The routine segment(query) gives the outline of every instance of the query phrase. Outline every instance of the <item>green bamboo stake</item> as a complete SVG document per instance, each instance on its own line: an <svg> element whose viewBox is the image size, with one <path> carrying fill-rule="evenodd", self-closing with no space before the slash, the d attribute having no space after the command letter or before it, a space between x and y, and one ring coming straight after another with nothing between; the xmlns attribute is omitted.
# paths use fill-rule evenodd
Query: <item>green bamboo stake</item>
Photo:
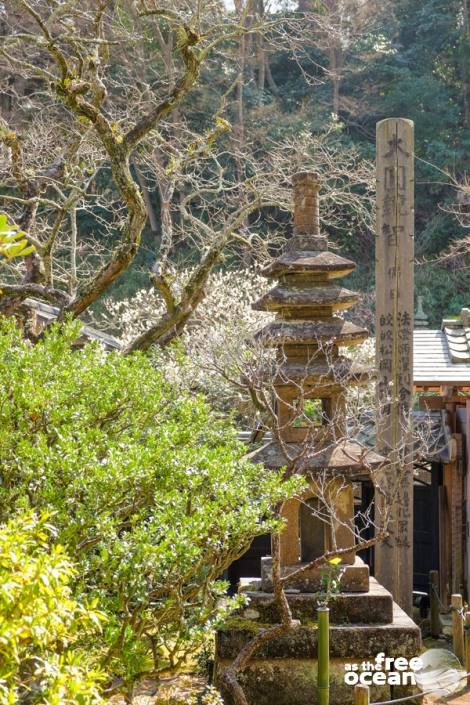
<svg viewBox="0 0 470 705"><path fill-rule="evenodd" d="M317 607L318 623L318 673L317 677L318 699L318 705L329 705L329 607Z"/></svg>

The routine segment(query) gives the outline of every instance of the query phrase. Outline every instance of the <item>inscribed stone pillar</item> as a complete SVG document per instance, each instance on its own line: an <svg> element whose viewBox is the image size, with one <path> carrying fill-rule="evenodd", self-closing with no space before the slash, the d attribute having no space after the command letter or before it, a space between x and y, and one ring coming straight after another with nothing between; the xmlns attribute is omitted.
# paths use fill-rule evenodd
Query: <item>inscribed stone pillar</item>
<svg viewBox="0 0 470 705"><path fill-rule="evenodd" d="M413 568L413 456L411 432L411 419L413 380L413 312L414 208L414 155L413 122L400 118L382 120L377 126L377 177L376 280L376 348L379 451L390 460L389 466L381 472L380 484L384 494L377 497L377 510L385 509L384 505L393 506L389 528L391 537L377 546L375 562L377 579L390 590L398 604L410 615L412 610Z"/></svg>

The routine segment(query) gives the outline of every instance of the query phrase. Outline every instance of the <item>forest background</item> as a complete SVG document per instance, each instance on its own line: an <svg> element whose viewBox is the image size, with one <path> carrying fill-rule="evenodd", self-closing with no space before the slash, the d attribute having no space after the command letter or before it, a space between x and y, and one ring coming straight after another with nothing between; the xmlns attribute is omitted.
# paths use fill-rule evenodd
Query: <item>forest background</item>
<svg viewBox="0 0 470 705"><path fill-rule="evenodd" d="M376 122L385 117L400 116L415 121L416 157L416 294L424 296L424 307L432 326L439 326L443 315L455 315L468 301L468 223L465 219L469 199L467 177L470 148L470 34L468 0L324 0L300 0L299 4L269 6L262 0L255 0L247 13L246 3L237 2L232 9L249 25L251 16L269 22L272 14L295 18L306 10L303 32L307 40L271 41L268 30L226 40L224 50L204 62L198 81L169 119L184 124L184 134L211 135L207 116L222 115L231 128L215 127L219 155L222 159L226 182L249 177L249 169L291 141L316 138L334 154L348 154L355 163L370 164L368 175L357 188L362 207L371 211L371 219L355 216L355 200L340 202L338 217L327 224L330 241L359 264L351 285L366 294L365 303L373 307L374 271L373 190ZM139 251L130 266L105 293L114 301L129 298L148 284L156 252L162 250L162 239L169 217L181 231L171 254L180 267L191 267L201 247L193 247L178 213L185 193L172 186L171 194L166 193L168 170L174 168L166 153L161 164L150 170L134 164L134 174L144 192L148 217ZM163 63L170 72L177 50L163 30L161 37L151 36L136 51L132 72L111 50L109 76L126 86L142 73L142 81L155 84ZM97 198L96 203L76 210L76 220L85 266L95 267L93 248L109 247L110 221ZM3 74L2 110L10 129L22 129L40 119L36 113L28 114L27 96L32 83L11 74L11 67ZM273 205L247 214L245 224L256 232L258 245L271 229L288 223L289 214ZM231 269L256 263L256 246L246 253L241 245L228 252L219 267ZM116 186L104 168L89 187L112 195ZM91 310L100 314L104 298L97 300ZM202 150L197 141L193 147L200 157ZM298 152L298 167L302 168L302 154ZM185 145L186 153L191 153L191 143ZM288 157L283 167L293 166ZM60 258L60 244L54 255Z"/></svg>

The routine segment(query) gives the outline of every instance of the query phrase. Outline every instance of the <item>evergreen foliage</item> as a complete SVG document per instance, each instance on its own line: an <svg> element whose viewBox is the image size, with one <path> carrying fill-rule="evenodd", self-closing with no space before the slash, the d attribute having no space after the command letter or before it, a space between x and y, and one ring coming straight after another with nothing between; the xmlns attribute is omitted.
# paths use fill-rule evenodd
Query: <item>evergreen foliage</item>
<svg viewBox="0 0 470 705"><path fill-rule="evenodd" d="M125 357L104 353L98 345L89 344L80 350L71 350L79 329L69 324L62 333L57 327L34 347L30 347L11 323L3 322L0 337L1 458L0 521L5 521L19 511L52 511L58 539L76 563L73 585L75 598L95 602L107 617L103 640L95 640L90 649L106 670L131 680L139 673L177 666L204 639L207 633L239 600L219 601L227 586L220 578L229 564L248 548L253 538L278 526L272 508L295 490L294 482L283 482L279 473L262 470L243 457L245 450L228 422L216 417L201 396L193 396L176 385L170 385L142 354Z"/></svg>
<svg viewBox="0 0 470 705"><path fill-rule="evenodd" d="M0 705L14 705L18 703L34 703L40 705L97 705L103 702L98 692L105 675L92 666L84 646L85 637L99 638L103 615L91 606L82 606L72 597L71 586L75 573L70 560L59 544L51 547L55 529L49 524L47 514L39 518L33 513L28 512L11 519L0 527Z"/></svg>

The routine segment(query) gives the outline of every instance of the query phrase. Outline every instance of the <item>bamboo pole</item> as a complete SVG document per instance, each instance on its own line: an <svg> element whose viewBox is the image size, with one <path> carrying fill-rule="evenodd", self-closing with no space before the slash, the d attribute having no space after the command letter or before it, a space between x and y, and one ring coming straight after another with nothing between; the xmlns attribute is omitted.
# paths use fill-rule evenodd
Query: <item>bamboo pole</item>
<svg viewBox="0 0 470 705"><path fill-rule="evenodd" d="M430 632L432 637L436 638L440 635L441 631L439 595L439 575L438 571L434 570L429 572L429 587L430 609Z"/></svg>
<svg viewBox="0 0 470 705"><path fill-rule="evenodd" d="M370 691L368 686L359 684L355 686L354 696L355 695L354 705L370 705Z"/></svg>
<svg viewBox="0 0 470 705"><path fill-rule="evenodd" d="M453 594L451 598L452 614L453 651L462 664L464 663L464 629L463 606L462 596L459 594Z"/></svg>
<svg viewBox="0 0 470 705"><path fill-rule="evenodd" d="M317 678L318 696L318 705L329 705L329 608L320 606L317 610L318 620L318 674Z"/></svg>

